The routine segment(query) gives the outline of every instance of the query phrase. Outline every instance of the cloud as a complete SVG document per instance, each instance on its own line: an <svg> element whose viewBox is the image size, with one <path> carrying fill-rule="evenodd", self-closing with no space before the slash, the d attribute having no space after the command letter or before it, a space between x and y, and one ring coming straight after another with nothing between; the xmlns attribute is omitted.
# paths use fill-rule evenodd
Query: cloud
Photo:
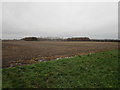
<svg viewBox="0 0 120 90"><path fill-rule="evenodd" d="M93 38L117 38L117 34L118 28L117 30L118 21L117 14L118 16L117 9L117 3L107 2L109 3L104 2L98 3L93 2L87 3L89 2L84 3L80 2L79 3L75 2L55 2L41 2L37 3L31 2L33 3L27 2L22 3L22 2L15 3L9 2L11 3L3 3L3 29L3 38L20 38L26 36L36 36L41 37L39 36L44 36L57 37L55 36L62 37L82 36L87 36ZM107 32L107 36L106 34Z"/></svg>

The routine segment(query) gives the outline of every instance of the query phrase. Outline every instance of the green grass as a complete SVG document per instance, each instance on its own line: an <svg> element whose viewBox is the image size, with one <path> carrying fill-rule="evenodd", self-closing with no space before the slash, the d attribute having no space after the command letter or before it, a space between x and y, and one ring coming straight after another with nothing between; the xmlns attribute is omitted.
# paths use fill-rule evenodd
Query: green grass
<svg viewBox="0 0 120 90"><path fill-rule="evenodd" d="M118 50L113 50L111 51L103 52L85 55L80 56L76 56L72 58L66 59L55 60L44 62L40 62L36 64L27 65L3 69L3 88L115 88L119 87L118 82Z"/></svg>

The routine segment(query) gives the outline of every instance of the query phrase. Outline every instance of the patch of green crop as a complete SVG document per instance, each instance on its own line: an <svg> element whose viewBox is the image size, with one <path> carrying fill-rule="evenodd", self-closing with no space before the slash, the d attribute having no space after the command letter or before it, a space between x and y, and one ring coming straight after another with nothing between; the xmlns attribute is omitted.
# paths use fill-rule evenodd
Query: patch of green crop
<svg viewBox="0 0 120 90"><path fill-rule="evenodd" d="M2 69L0 69L0 89L2 89Z"/></svg>
<svg viewBox="0 0 120 90"><path fill-rule="evenodd" d="M61 59L59 60L55 60L44 62L40 62L36 64L27 65L23 66L19 66L10 68L3 69L3 88L115 88L119 87L118 82L118 50L113 50L111 51L103 52L86 55L76 56L72 58Z"/></svg>

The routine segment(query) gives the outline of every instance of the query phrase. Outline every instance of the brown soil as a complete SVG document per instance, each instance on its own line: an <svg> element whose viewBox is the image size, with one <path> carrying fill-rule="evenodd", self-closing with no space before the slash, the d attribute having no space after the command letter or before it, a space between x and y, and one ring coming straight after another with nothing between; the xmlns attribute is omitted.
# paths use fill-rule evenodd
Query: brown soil
<svg viewBox="0 0 120 90"><path fill-rule="evenodd" d="M83 54L96 52L110 50L119 48L118 47L118 43L116 42L85 42L67 41L3 41L2 44L2 66L5 67L10 67L18 65L22 65L26 64L35 63L39 61L43 61L50 60L58 58L62 58L77 55L81 55Z"/></svg>

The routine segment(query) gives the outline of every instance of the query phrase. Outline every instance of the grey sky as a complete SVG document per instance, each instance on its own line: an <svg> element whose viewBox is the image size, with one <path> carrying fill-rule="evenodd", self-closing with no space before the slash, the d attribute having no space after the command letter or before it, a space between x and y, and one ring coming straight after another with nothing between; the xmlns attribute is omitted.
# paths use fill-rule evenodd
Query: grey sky
<svg viewBox="0 0 120 90"><path fill-rule="evenodd" d="M87 36L91 38L110 39L117 39L118 37L118 7L117 2L91 2L35 2L37 3L31 2L9 2L7 3L3 3L2 8L2 38L6 39L21 38L26 36L47 37L64 37L83 36Z"/></svg>

